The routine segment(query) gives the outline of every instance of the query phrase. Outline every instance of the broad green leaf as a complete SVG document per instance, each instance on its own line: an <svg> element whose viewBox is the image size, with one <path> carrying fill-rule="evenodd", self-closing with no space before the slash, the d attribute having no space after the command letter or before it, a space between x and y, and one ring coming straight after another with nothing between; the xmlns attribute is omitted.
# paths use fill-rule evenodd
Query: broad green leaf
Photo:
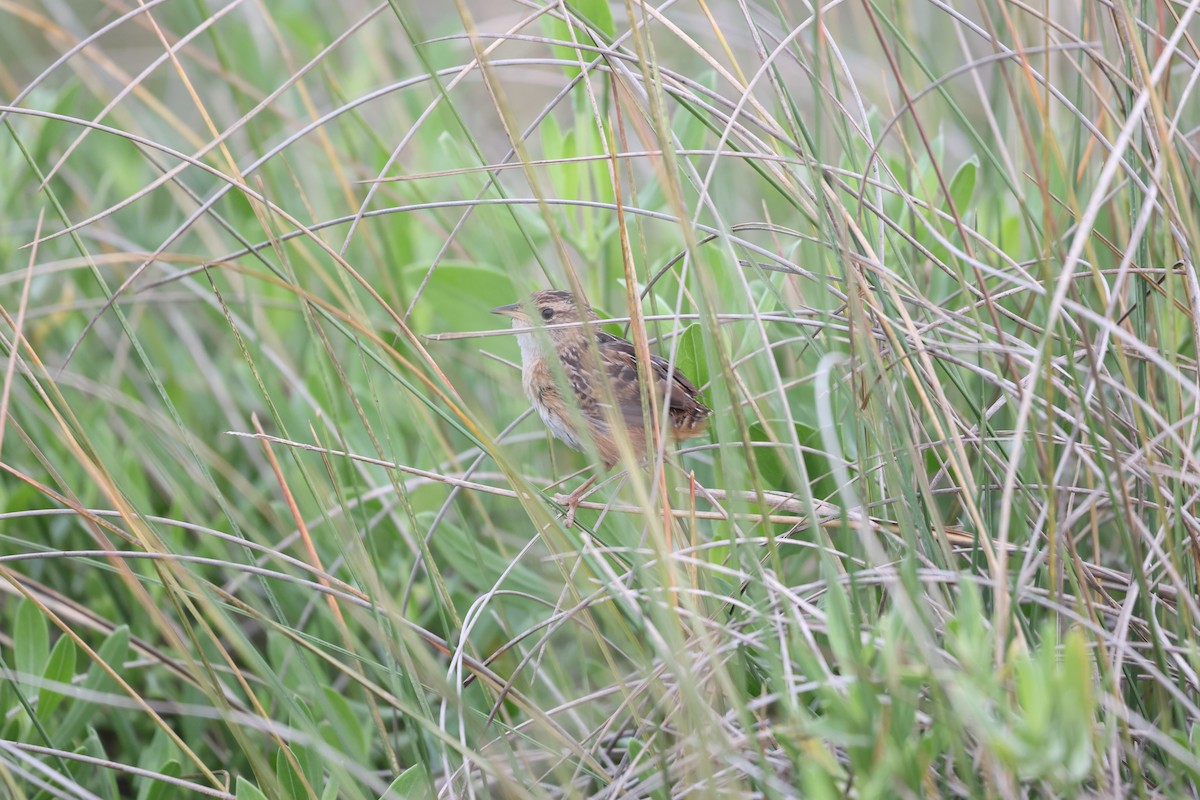
<svg viewBox="0 0 1200 800"><path fill-rule="evenodd" d="M681 335L678 346L676 360L677 369L698 387L703 387L708 383L709 372L704 350L701 331L699 323L694 323L687 326Z"/></svg>
<svg viewBox="0 0 1200 800"><path fill-rule="evenodd" d="M542 151L544 159L548 161L557 161L565 157L565 138L557 119L554 114L549 114L543 119L538 128L542 144ZM554 164L546 166L545 170L553 185L556 195L562 197L572 196L564 191L564 178L575 165L565 164Z"/></svg>
<svg viewBox="0 0 1200 800"><path fill-rule="evenodd" d="M615 36L615 26L610 4L610 0L574 0L567 5L586 21L590 26L610 40Z"/></svg>
<svg viewBox="0 0 1200 800"><path fill-rule="evenodd" d="M415 800L433 797L428 774L423 764L417 764L408 768L398 776L381 796L379 800Z"/></svg>
<svg viewBox="0 0 1200 800"><path fill-rule="evenodd" d="M511 275L506 271L485 264L456 261L443 261L428 279L420 298L414 308L411 326L422 333L431 332L474 330L502 327L509 320L489 315L490 309L519 300ZM428 265L417 263L404 268L401 274L401 282L414 290L426 279Z"/></svg>
<svg viewBox="0 0 1200 800"><path fill-rule="evenodd" d="M82 749L82 753L103 762L108 760L109 756L104 742L95 728L89 725ZM98 770L95 774L100 785L92 784L92 788L98 791L99 795L107 800L117 800L120 796L116 782L116 771L107 770Z"/></svg>
<svg viewBox="0 0 1200 800"><path fill-rule="evenodd" d="M235 795L238 800L270 800L257 786L247 781L243 776L238 776L236 784L236 790Z"/></svg>
<svg viewBox="0 0 1200 800"><path fill-rule="evenodd" d="M1079 629L1073 628L1068 633L1065 641L1063 661L1064 685L1070 693L1069 704L1080 713L1089 716L1095 712L1094 701L1093 666L1085 635Z"/></svg>
<svg viewBox="0 0 1200 800"><path fill-rule="evenodd" d="M854 674L860 660L860 652L858 627L853 623L849 604L844 587L837 580L831 580L823 604L827 617L827 634L832 651L839 665L849 674Z"/></svg>
<svg viewBox="0 0 1200 800"><path fill-rule="evenodd" d="M21 715L12 715L0 723L0 739L17 739L17 732L25 723L25 717ZM0 708L11 708L16 702L16 691L12 682L6 680L0 682Z"/></svg>
<svg viewBox="0 0 1200 800"><path fill-rule="evenodd" d="M474 586L489 586L499 579L502 572L508 573L505 582L506 588L535 595L544 588L544 579L523 563L507 569L505 562L495 550L493 543L472 535L467 529L448 519L443 519L431 546L432 551L459 576ZM429 525L437 515L431 511L421 511L417 518L424 524ZM483 621L484 628L489 624Z"/></svg>
<svg viewBox="0 0 1200 800"><path fill-rule="evenodd" d="M839 776L835 776L817 761L801 761L801 784L803 788L802 796L819 800L835 800L844 796L844 792L840 785L843 779Z"/></svg>
<svg viewBox="0 0 1200 800"><path fill-rule="evenodd" d="M49 657L43 676L48 680L69 685L75 676L77 650L73 640L64 634L57 641ZM44 722L65 697L61 693L44 686L39 692L37 710L38 717Z"/></svg>
<svg viewBox="0 0 1200 800"><path fill-rule="evenodd" d="M147 784L148 788L140 797L144 800L168 800L178 796L180 791L179 787L160 780L155 780ZM167 777L178 778L182 773L182 768L179 761L171 759L159 767L157 772Z"/></svg>
<svg viewBox="0 0 1200 800"><path fill-rule="evenodd" d="M542 141L543 157L548 160L555 160L563 157L563 133L554 114L549 114L540 122L538 130Z"/></svg>
<svg viewBox="0 0 1200 800"><path fill-rule="evenodd" d="M771 422L771 428L782 441L771 446L757 446L753 448L754 457L766 489L794 492L799 490L798 480L804 476L795 462L790 440L783 436L786 423L782 421ZM814 496L820 499L831 496L835 489L828 459L820 453L821 439L817 430L801 423L795 423L796 436L799 443L805 449L802 453L805 469ZM750 424L751 441L758 443L772 443L762 422Z"/></svg>
<svg viewBox="0 0 1200 800"><path fill-rule="evenodd" d="M307 800L310 796L301 777L288 759L286 750L281 748L275 753L275 776L286 797L292 800Z"/></svg>
<svg viewBox="0 0 1200 800"><path fill-rule="evenodd" d="M615 33L615 26L608 0L576 0L567 4L567 8L588 27L582 28L574 19L570 26L564 21L548 14L542 16L542 24L548 38L566 43L576 42L585 46L593 46L597 44L587 32L589 28L601 34L602 38L611 41ZM576 64L581 58L584 64L595 59L595 53L589 50L580 52L568 44L551 45L554 56ZM580 71L580 67L573 66L564 66L564 70L569 78L574 78Z"/></svg>
<svg viewBox="0 0 1200 800"><path fill-rule="evenodd" d="M573 162L555 166L550 168L558 177L557 186L561 192L561 196L567 198L579 198L581 194L581 188L586 165L581 162ZM562 159L570 159L579 156L582 152L578 142L578 136L576 130L571 130L563 137L562 152ZM582 208L577 211L573 209L565 215L573 221L575 213L581 213L587 210Z"/></svg>
<svg viewBox="0 0 1200 800"><path fill-rule="evenodd" d="M976 183L979 161L977 157L973 156L960 166L951 180L949 190L955 208L961 215L969 210Z"/></svg>
<svg viewBox="0 0 1200 800"><path fill-rule="evenodd" d="M576 48L563 44L555 44L550 46L554 58L570 62L568 65L562 65L568 79L574 79L581 71L577 64L581 57L585 64L591 60L589 52L584 52L580 55ZM569 43L573 41L571 30L565 22L548 14L542 16L541 24L548 39L560 42ZM583 44L577 28L574 39Z"/></svg>
<svg viewBox="0 0 1200 800"><path fill-rule="evenodd" d="M294 741L290 746L290 750L303 775L309 786L315 790L323 784L323 767L322 762L314 747ZM306 699L299 695L293 695L293 705L290 717L290 724L292 728L305 731L317 731L317 721ZM304 791L304 797L309 797L308 792Z"/></svg>
<svg viewBox="0 0 1200 800"><path fill-rule="evenodd" d="M324 709L338 739L335 745L339 750L361 758L370 751L371 737L371 730L354 711L349 702L342 694L330 687L324 687L323 694L326 705Z"/></svg>
<svg viewBox="0 0 1200 800"><path fill-rule="evenodd" d="M41 676L49 657L49 636L47 622L41 610L30 599L24 599L18 607L14 629L14 662L18 672L31 676Z"/></svg>
<svg viewBox="0 0 1200 800"><path fill-rule="evenodd" d="M64 134L73 139L77 131L62 127L62 123L48 121L48 124L41 126L31 149L35 160L44 165L53 162L51 155L55 147L62 147ZM34 104L29 107L47 108L54 113L72 117L72 109L76 106L80 90L80 84L67 84L63 89L53 93L39 90L30 99ZM60 179L64 176L60 173L56 176Z"/></svg>
<svg viewBox="0 0 1200 800"><path fill-rule="evenodd" d="M645 742L641 739L637 737L631 737L626 742L626 747L630 763L638 761L645 749Z"/></svg>
<svg viewBox="0 0 1200 800"><path fill-rule="evenodd" d="M309 785L315 790L320 788L323 784L323 766L320 757L315 748L311 746L295 743L291 745L291 749Z"/></svg>
<svg viewBox="0 0 1200 800"><path fill-rule="evenodd" d="M59 746L68 747L91 720L99 709L96 703L84 700L77 700L72 703L64 721L55 733L55 739ZM121 626L115 630L101 645L96 654L115 672L119 672L127 659L129 648L130 633L127 626ZM118 688L116 683L99 664L93 663L90 667L81 687L85 692L102 693L113 692Z"/></svg>

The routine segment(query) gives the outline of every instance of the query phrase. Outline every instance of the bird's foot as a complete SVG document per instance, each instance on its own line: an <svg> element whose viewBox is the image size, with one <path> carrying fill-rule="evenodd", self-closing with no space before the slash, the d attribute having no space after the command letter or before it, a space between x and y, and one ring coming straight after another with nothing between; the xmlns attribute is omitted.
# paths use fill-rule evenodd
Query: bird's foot
<svg viewBox="0 0 1200 800"><path fill-rule="evenodd" d="M569 528L574 525L575 516L583 496L583 494L577 490L569 494L561 494L555 495L553 499L555 503L564 506L563 517L563 523L565 527Z"/></svg>
<svg viewBox="0 0 1200 800"><path fill-rule="evenodd" d="M597 479L594 476L568 495L559 494L554 496L554 502L565 507L564 516L564 523L565 527L573 527L576 513L581 502Z"/></svg>

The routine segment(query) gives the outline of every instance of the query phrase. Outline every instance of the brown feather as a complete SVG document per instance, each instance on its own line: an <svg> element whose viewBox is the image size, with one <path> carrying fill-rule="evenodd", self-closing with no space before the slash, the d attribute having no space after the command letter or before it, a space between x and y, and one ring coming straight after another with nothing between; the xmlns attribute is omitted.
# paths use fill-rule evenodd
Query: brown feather
<svg viewBox="0 0 1200 800"><path fill-rule="evenodd" d="M539 416L555 436L575 449L584 449L574 419L582 422L609 470L620 459L620 448L612 423L620 423L635 453L645 452L647 421L644 415L636 350L631 342L596 329L590 325L530 331L535 324L554 325L561 323L590 322L599 318L589 306L579 304L571 293L559 291L536 292L526 304L501 307L494 312L513 317L522 351L524 388ZM671 438L676 442L704 434L712 411L698 400L698 388L666 360L652 354L649 374L658 403L666 404ZM578 413L573 414L557 384L544 345L547 339L562 366ZM609 397L616 402L616 414L611 413Z"/></svg>

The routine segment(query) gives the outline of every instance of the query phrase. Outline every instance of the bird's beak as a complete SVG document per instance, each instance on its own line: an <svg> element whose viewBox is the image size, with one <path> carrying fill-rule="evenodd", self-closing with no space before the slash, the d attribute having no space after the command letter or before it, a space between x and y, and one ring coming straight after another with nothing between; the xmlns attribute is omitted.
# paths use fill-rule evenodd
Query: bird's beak
<svg viewBox="0 0 1200 800"><path fill-rule="evenodd" d="M514 318L522 313L521 303L514 303L508 305L502 306L492 309L490 313L508 317Z"/></svg>

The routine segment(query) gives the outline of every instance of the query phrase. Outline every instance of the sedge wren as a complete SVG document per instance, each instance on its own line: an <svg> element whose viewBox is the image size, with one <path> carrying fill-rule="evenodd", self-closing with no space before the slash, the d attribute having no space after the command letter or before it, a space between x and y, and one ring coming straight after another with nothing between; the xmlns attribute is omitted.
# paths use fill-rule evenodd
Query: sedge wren
<svg viewBox="0 0 1200 800"><path fill-rule="evenodd" d="M588 441L600 455L608 472L620 459L620 437L625 436L635 454L645 454L648 420L644 417L641 381L633 343L602 331L592 323L599 319L595 311L566 291L547 290L535 292L528 301L495 308L492 313L512 318L522 357L522 372L524 391L550 432L573 449L584 450ZM710 409L697 400L698 388L662 357L652 356L648 376L659 404L667 407L670 438L677 442L701 435L708 429ZM572 523L576 507L586 491L599 476L595 475L565 499L568 526ZM567 380L560 387L552 360L557 360Z"/></svg>

